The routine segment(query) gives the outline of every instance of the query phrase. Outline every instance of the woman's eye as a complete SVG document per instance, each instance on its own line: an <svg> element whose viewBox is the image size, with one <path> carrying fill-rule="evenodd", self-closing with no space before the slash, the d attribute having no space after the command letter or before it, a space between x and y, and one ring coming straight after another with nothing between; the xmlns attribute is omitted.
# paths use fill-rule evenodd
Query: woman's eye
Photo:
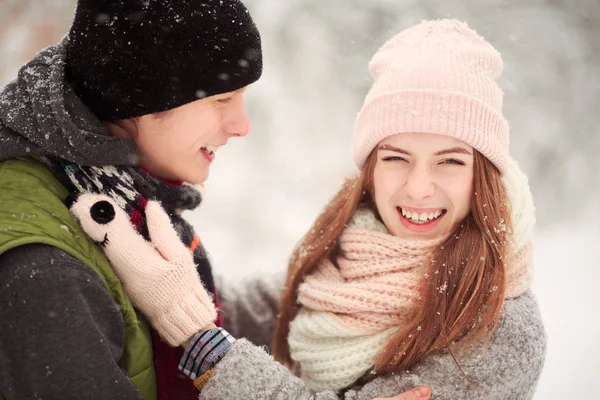
<svg viewBox="0 0 600 400"><path fill-rule="evenodd" d="M391 156L389 157L385 157L381 160L386 161L407 161L403 158L398 156Z"/></svg>
<svg viewBox="0 0 600 400"><path fill-rule="evenodd" d="M441 163L445 164L456 165L460 165L464 166L465 164L464 162L456 159L447 159L449 160L445 160Z"/></svg>
<svg viewBox="0 0 600 400"><path fill-rule="evenodd" d="M224 103L224 104L228 103L233 99L230 97L226 98L216 100L220 103Z"/></svg>

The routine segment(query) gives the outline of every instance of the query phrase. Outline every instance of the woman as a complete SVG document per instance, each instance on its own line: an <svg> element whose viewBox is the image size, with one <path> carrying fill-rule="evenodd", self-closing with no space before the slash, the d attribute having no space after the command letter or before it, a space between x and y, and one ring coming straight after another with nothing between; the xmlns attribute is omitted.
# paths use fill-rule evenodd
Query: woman
<svg viewBox="0 0 600 400"><path fill-rule="evenodd" d="M270 398L366 399L393 395L422 384L430 387L433 398L464 399L531 399L544 362L545 337L537 306L528 288L531 276L530 240L535 219L533 205L526 179L508 155L508 125L501 112L502 93L495 81L503 69L499 52L461 22L444 20L425 22L401 32L379 49L369 66L375 80L355 124L355 161L361 172L357 178L349 180L327 206L291 257L273 342L274 358L302 375L302 381L273 361L264 351L245 340L235 340L223 329L215 329L207 311L212 306L190 274L194 267L157 204L149 205L148 223L153 247L134 232L117 206L104 196L81 196L72 208L86 232L103 246L135 304L152 319L183 327L192 319L204 328L191 338L187 358L180 367L196 380L201 399ZM269 304L268 290L263 286L248 296L224 295L225 327L234 335L264 339L276 313L254 314L253 301ZM194 304L198 312L181 315L179 304ZM103 221L93 209L111 217Z"/></svg>

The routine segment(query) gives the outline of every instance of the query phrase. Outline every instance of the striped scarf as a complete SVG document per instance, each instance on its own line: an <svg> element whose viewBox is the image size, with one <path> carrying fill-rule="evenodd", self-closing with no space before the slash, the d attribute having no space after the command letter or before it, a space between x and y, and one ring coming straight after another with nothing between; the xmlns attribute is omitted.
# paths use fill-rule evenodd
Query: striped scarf
<svg viewBox="0 0 600 400"><path fill-rule="evenodd" d="M141 168L126 166L83 166L47 157L41 157L40 160L46 164L52 172L71 193L70 197L75 198L79 192L101 193L110 196L129 215L131 223L142 236L149 240L148 230L145 215L145 208L148 200L158 200L169 215L172 223L182 241L193 253L198 273L209 292L213 294L216 306L219 313L216 325L221 326L222 321L216 289L207 254L192 226L180 216L182 211L195 209L201 204L202 194L192 186L181 182L160 180L154 177L147 171ZM178 364L184 352L184 348L173 348L167 345L153 329L154 357L157 381L158 400L176 399L181 400L197 400L198 392L192 381L178 370Z"/></svg>

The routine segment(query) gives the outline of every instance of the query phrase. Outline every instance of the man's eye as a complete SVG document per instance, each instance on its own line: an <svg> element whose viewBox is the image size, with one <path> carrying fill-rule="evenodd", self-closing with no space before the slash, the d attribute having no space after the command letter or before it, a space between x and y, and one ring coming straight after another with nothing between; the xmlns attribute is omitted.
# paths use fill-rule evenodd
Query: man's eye
<svg viewBox="0 0 600 400"><path fill-rule="evenodd" d="M233 99L230 97L226 98L225 98L217 100L220 103L224 103L224 104L228 103Z"/></svg>

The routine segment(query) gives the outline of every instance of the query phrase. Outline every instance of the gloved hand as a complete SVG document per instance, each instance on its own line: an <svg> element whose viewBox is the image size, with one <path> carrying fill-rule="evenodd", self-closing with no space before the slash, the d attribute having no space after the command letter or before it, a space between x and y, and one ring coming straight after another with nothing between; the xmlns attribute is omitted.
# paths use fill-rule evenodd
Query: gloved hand
<svg viewBox="0 0 600 400"><path fill-rule="evenodd" d="M113 199L105 195L86 193L79 196L71 206L71 211L79 221L83 229L89 237L102 247L116 274L120 279L124 289L134 305L145 314L153 326L165 341L174 346L182 345L196 333L213 324L217 317L217 313L211 297L206 291L198 275L192 254L181 241L170 221L169 217L157 201L149 201L146 207L147 224L151 242L146 241L134 228L124 210L119 207Z"/></svg>

